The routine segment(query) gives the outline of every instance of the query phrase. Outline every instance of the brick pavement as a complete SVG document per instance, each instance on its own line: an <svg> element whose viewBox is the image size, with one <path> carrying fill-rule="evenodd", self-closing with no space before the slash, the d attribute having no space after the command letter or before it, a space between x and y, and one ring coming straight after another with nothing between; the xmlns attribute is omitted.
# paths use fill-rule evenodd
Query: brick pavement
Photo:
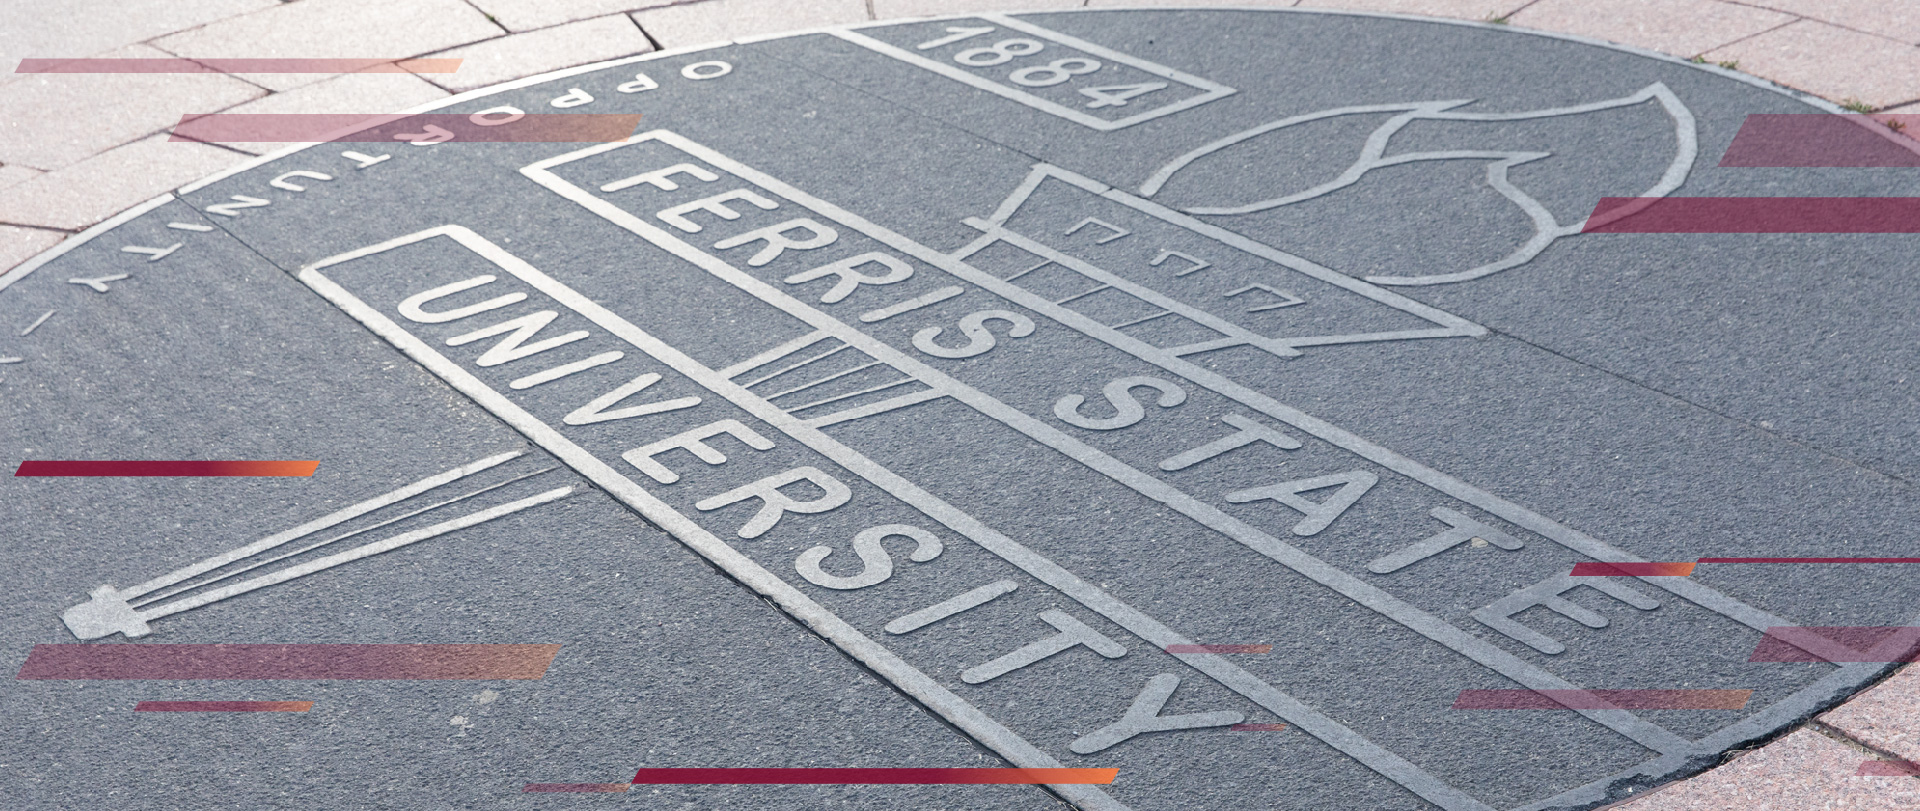
<svg viewBox="0 0 1920 811"><path fill-rule="evenodd" d="M865 20L988 10L1193 6L1300 7L1408 14L1481 21L1583 36L1717 63L1858 108L1920 112L1920 4L1905 0L1243 0L1215 3L1204 0L650 0L175 0L139 3L75 0L31 6L14 0L0 33L0 130L0 272L144 200L273 149L278 145L170 143L165 133L186 112L382 112L406 109L467 89L630 54ZM1618 811L1752 811L1820 808L1868 811L1920 808L1920 785L1910 777L1854 776L1863 760L1920 757L1920 669L1910 668L1817 721L1710 772L1614 807ZM467 60L456 74L21 75L12 72L20 57L336 57L457 57Z"/></svg>

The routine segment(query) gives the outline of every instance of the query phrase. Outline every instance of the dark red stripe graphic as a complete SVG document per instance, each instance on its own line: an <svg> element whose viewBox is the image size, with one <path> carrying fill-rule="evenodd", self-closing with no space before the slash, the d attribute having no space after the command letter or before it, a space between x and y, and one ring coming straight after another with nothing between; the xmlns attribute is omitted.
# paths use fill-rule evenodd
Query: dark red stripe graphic
<svg viewBox="0 0 1920 811"><path fill-rule="evenodd" d="M1697 564L1690 562L1618 562L1584 561L1576 563L1570 575L1576 577L1613 576L1689 576Z"/></svg>
<svg viewBox="0 0 1920 811"><path fill-rule="evenodd" d="M1920 233L1920 197L1762 197L1758 198L1603 198L1595 208L1582 233L1630 234L1634 233ZM1633 208L1638 209L1616 219L1616 215Z"/></svg>
<svg viewBox="0 0 1920 811"><path fill-rule="evenodd" d="M308 59L278 58L201 59L161 58L81 58L77 59L25 58L20 61L15 73L124 74L162 73L167 74L218 73L455 73L463 60L455 58L401 59L350 59L330 58Z"/></svg>
<svg viewBox="0 0 1920 811"><path fill-rule="evenodd" d="M14 476L110 477L310 477L318 467L319 461L197 461L130 460L75 461L22 461Z"/></svg>
<svg viewBox="0 0 1920 811"><path fill-rule="evenodd" d="M481 679L540 679L561 646L554 644L38 644L34 646L16 679L114 680L267 679L412 680Z"/></svg>
<svg viewBox="0 0 1920 811"><path fill-rule="evenodd" d="M463 114L212 114L183 116L172 132L171 141L222 143L267 142L296 143L317 142L370 143L519 142L617 142L632 136L639 124L641 114L527 114L505 111L497 113Z"/></svg>
<svg viewBox="0 0 1920 811"><path fill-rule="evenodd" d="M1749 114L1720 162L1720 167L1785 167L1866 168L1920 167L1920 142L1913 139L1920 134L1920 115L1906 114L1849 115L1822 114Z"/></svg>
<svg viewBox="0 0 1920 811"><path fill-rule="evenodd" d="M807 785L884 784L1110 784L1117 774L1117 769L1063 768L658 768L639 770L632 782L638 784L677 785L708 784L801 784Z"/></svg>
<svg viewBox="0 0 1920 811"><path fill-rule="evenodd" d="M1461 690L1452 709L1489 710L1540 709L1547 710L1579 709L1583 710L1704 709L1738 710L1744 708L1753 690L1616 689L1610 690L1557 690L1491 689L1487 690Z"/></svg>
<svg viewBox="0 0 1920 811"><path fill-rule="evenodd" d="M1913 662L1920 653L1920 626L1843 627L1777 627L1768 629L1749 658L1748 662Z"/></svg>
<svg viewBox="0 0 1920 811"><path fill-rule="evenodd" d="M523 793L619 793L628 791L632 784L628 783L530 783L523 786Z"/></svg>
<svg viewBox="0 0 1920 811"><path fill-rule="evenodd" d="M1920 776L1920 763L1900 760L1868 760L1861 763L1854 774L1856 776L1877 776L1910 777Z"/></svg>
<svg viewBox="0 0 1920 811"><path fill-rule="evenodd" d="M141 701L133 709L137 712L308 712L313 705L313 701Z"/></svg>

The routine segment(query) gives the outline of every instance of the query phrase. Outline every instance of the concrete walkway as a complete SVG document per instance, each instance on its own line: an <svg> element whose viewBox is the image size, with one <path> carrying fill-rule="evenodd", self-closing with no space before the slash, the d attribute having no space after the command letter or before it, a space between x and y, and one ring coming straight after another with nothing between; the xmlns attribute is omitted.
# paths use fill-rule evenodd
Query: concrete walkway
<svg viewBox="0 0 1920 811"><path fill-rule="evenodd" d="M135 3L75 0L54 4L9 0L0 33L0 247L0 273L139 202L277 148L277 144L170 143L169 131L184 113L375 113L405 109L466 90L614 57L833 24L973 11L1136 6L1315 7L1447 17L1574 34L1718 64L1812 93L1860 111L1920 112L1920 5L1908 0L1142 0L493 0L151 0ZM1920 784L1886 761L1920 761L1920 669L1910 669L1766 747L1735 755L1723 767L1614 807L1626 811L1751 811L1815 809L1866 811L1920 808ZM455 56L465 62L452 74L16 74L13 67L24 57L324 58Z"/></svg>

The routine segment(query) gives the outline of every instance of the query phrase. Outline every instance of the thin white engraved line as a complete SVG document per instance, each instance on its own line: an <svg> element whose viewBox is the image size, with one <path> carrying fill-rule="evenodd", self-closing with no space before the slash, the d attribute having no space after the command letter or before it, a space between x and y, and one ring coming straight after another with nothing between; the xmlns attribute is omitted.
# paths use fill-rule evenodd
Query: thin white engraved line
<svg viewBox="0 0 1920 811"><path fill-rule="evenodd" d="M1175 314L1170 310L1163 310L1165 311L1120 324L1109 326L1110 329L1118 330L1133 326L1166 316Z"/></svg>
<svg viewBox="0 0 1920 811"><path fill-rule="evenodd" d="M910 376L901 380L867 389L833 397L805 405L787 409L791 413L795 413L819 406L912 383L920 382Z"/></svg>
<svg viewBox="0 0 1920 811"><path fill-rule="evenodd" d="M467 494L433 504L375 524L348 532L325 541L309 545L300 549L263 560L212 579L192 584L182 584L179 588L157 595L148 597L131 606L136 608L170 598L178 594L199 589L310 551L446 506L463 501L555 469L557 467L550 467L516 477Z"/></svg>
<svg viewBox="0 0 1920 811"><path fill-rule="evenodd" d="M1025 270L1007 277L1007 281L1012 281L1030 273L1055 263L1052 259L1045 259L1043 256L1044 261ZM990 243L995 238L991 232L982 237L983 242Z"/></svg>
<svg viewBox="0 0 1920 811"><path fill-rule="evenodd" d="M55 314L57 310L50 309L29 325L18 334L22 337L26 337Z"/></svg>
<svg viewBox="0 0 1920 811"><path fill-rule="evenodd" d="M743 384L743 387L749 388L801 367L826 358L850 347L844 343L840 346L815 356L789 365L771 373L758 378L749 383Z"/></svg>
<svg viewBox="0 0 1920 811"><path fill-rule="evenodd" d="M804 420L805 425L815 429L879 414L946 396L944 392L937 389L930 389L899 396L864 406Z"/></svg>
<svg viewBox="0 0 1920 811"><path fill-rule="evenodd" d="M367 513L461 479L523 455L525 451L512 451L483 459L421 480L415 483L364 501L240 548L207 559L130 588L116 591L121 599L130 599L185 580L349 520Z"/></svg>
<svg viewBox="0 0 1920 811"><path fill-rule="evenodd" d="M1102 284L1093 288L1057 301L1053 302L1056 305L1063 306L1068 302L1108 289L1112 289L1115 286L1111 284Z"/></svg>
<svg viewBox="0 0 1920 811"><path fill-rule="evenodd" d="M826 338L830 337L827 333L816 331L787 342L724 369L720 370L722 374L731 379L753 369L778 360Z"/></svg>
<svg viewBox="0 0 1920 811"><path fill-rule="evenodd" d="M1150 197L1157 193L1174 174L1197 159L1263 134L1302 123L1349 115L1399 111L1403 113L1382 123L1363 145L1361 157L1355 166L1376 158L1385 151L1386 138L1375 139L1382 130L1397 131L1412 119L1413 114L1424 109L1442 110L1468 103L1472 100L1455 100L1361 105L1325 110L1276 120L1234 133L1189 151L1158 168L1140 185L1139 194L1144 197ZM1315 188L1334 187L1347 178L1345 172L1341 177ZM995 211L996 224L1004 224L1005 220ZM1351 166L1348 171L1357 180L1358 174Z"/></svg>
<svg viewBox="0 0 1920 811"><path fill-rule="evenodd" d="M859 365L847 370L774 394L764 395L770 400L805 390L882 364L878 361L871 361L865 364Z"/></svg>
<svg viewBox="0 0 1920 811"><path fill-rule="evenodd" d="M398 535L330 556L321 558L145 611L135 612L141 620L150 620L188 610L408 545L440 535L473 526L570 495L574 488L567 486L484 510L428 527Z"/></svg>

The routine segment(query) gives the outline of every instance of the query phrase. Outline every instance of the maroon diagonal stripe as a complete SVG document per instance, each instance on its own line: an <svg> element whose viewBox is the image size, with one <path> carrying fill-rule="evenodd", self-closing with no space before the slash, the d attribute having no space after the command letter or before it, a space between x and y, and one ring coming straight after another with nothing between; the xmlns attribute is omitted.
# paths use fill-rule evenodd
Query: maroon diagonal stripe
<svg viewBox="0 0 1920 811"><path fill-rule="evenodd" d="M306 712L310 710L314 702L310 701L140 701L133 710L137 712Z"/></svg>
<svg viewBox="0 0 1920 811"><path fill-rule="evenodd" d="M1768 628L1747 661L1752 662L1914 662L1920 655L1920 627L1904 626L1867 626L1805 627L1789 626Z"/></svg>
<svg viewBox="0 0 1920 811"><path fill-rule="evenodd" d="M1609 198L1600 199L1582 233L1628 234L1633 233L1920 233L1920 197L1752 197L1702 198Z"/></svg>
<svg viewBox="0 0 1920 811"><path fill-rule="evenodd" d="M1920 143L1911 137L1920 134L1920 115L1906 114L1852 115L1820 114L1753 114L1748 116L1718 165L1722 167L1876 167L1920 167Z"/></svg>

